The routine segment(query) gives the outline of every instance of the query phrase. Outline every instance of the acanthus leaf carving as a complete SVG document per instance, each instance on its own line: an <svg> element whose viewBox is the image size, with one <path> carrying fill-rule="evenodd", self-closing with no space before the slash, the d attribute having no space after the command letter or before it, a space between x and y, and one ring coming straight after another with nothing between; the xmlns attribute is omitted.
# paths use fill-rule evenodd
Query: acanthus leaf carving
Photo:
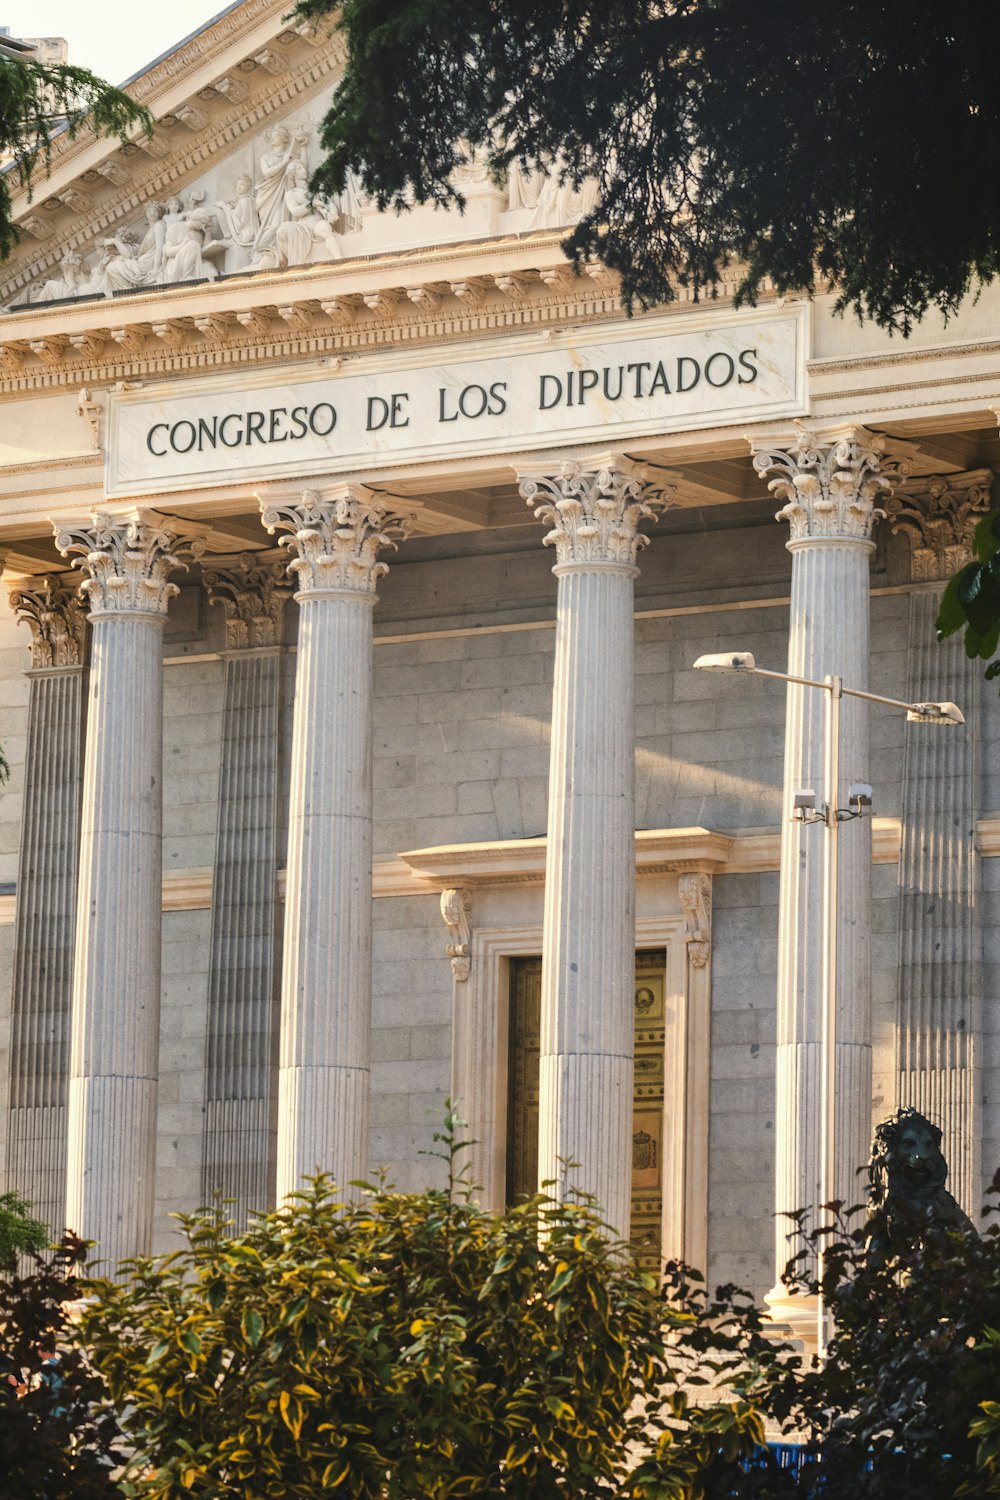
<svg viewBox="0 0 1000 1500"><path fill-rule="evenodd" d="M225 616L227 647L230 651L280 646L284 606L288 595L285 564L281 561L262 563L251 553L240 554L234 565L215 566L203 572L203 581L210 604L222 604Z"/></svg>
<svg viewBox="0 0 1000 1500"><path fill-rule="evenodd" d="M104 614L139 613L165 616L170 599L179 591L170 578L171 572L186 568L188 559L198 559L205 548L201 538L181 535L175 523L151 511L141 510L122 518L98 511L91 512L92 526L85 527L53 521L56 548L65 556L72 557L72 566L86 573L80 587L88 600L92 617Z"/></svg>
<svg viewBox="0 0 1000 1500"><path fill-rule="evenodd" d="M288 571L295 576L300 594L332 590L362 595L374 601L377 580L388 571L388 565L377 556L384 549L392 549L411 532L412 516L383 508L375 494L364 487L345 483L324 491L304 490L298 502L261 503L263 525L271 535L280 530L290 533L279 540L297 555L288 563Z"/></svg>
<svg viewBox="0 0 1000 1500"><path fill-rule="evenodd" d="M711 949L712 891L711 876L704 872L696 871L680 875L678 882L679 897L685 921L685 938L690 963L697 968L704 968L707 964Z"/></svg>
<svg viewBox="0 0 1000 1500"><path fill-rule="evenodd" d="M471 916L472 912L471 892L464 888L448 888L442 891L440 905L442 918L448 929L451 941L446 945L445 952L450 961L455 981L463 984L469 979L471 968L472 934Z"/></svg>
<svg viewBox="0 0 1000 1500"><path fill-rule="evenodd" d="M78 591L46 576L37 583L12 589L9 596L11 606L20 619L28 623L31 631L31 656L33 669L77 667L83 665L86 624L86 616Z"/></svg>
<svg viewBox="0 0 1000 1500"><path fill-rule="evenodd" d="M849 428L826 442L799 422L794 440L784 447L761 446L753 454L753 467L759 476L776 475L768 483L769 490L784 502L775 519L789 521L791 543L816 539L847 540L871 543L874 526L885 513L879 503L910 470L907 459L887 455L885 439L860 427Z"/></svg>
<svg viewBox="0 0 1000 1500"><path fill-rule="evenodd" d="M576 461L563 462L556 474L518 472L520 494L533 509L536 517L552 527L544 539L545 545L555 545L559 567L575 564L606 564L635 568L638 551L649 539L637 530L642 520L651 520L671 502L673 486L649 482L646 468L620 456L610 455L586 465Z"/></svg>
<svg viewBox="0 0 1000 1500"><path fill-rule="evenodd" d="M957 474L937 475L926 479L912 480L887 500L885 508L893 533L904 532L911 548L912 575L915 581L945 581L972 559L974 532L981 517L990 509L993 472L987 468Z"/></svg>

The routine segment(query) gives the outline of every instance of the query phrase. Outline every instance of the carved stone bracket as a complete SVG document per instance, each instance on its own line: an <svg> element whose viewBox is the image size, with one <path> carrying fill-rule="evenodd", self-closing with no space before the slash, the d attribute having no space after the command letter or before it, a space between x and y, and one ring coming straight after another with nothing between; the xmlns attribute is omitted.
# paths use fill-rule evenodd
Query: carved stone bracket
<svg viewBox="0 0 1000 1500"><path fill-rule="evenodd" d="M471 915L471 895L469 890L464 888L450 888L443 891L441 897L441 915L448 929L451 940L445 950L450 961L454 977L457 982L467 982L471 971L471 952L472 938Z"/></svg>
<svg viewBox="0 0 1000 1500"><path fill-rule="evenodd" d="M137 612L165 615L171 597L179 590L170 580L171 572L187 567L187 559L198 559L205 548L203 540L181 536L173 523L151 511L139 511L131 518L118 518L94 510L90 528L53 522L56 546L65 557L77 554L71 565L87 572L80 589L87 596L92 614Z"/></svg>
<svg viewBox="0 0 1000 1500"><path fill-rule="evenodd" d="M635 567L639 548L649 540L637 530L642 519L654 519L657 511L666 508L672 496L672 487L649 483L646 468L617 455L605 457L588 466L575 461L564 462L555 475L533 472L518 472L520 494L534 509L535 516L552 527L543 542L557 549L557 566L585 563L612 564Z"/></svg>
<svg viewBox="0 0 1000 1500"><path fill-rule="evenodd" d="M896 482L906 477L909 465L905 459L886 455L884 438L861 427L852 427L833 435L828 444L801 424L796 424L796 437L785 447L762 446L753 453L753 466L759 476L775 473L767 488L784 502L775 519L789 521L791 542L819 539L871 542L875 522L886 513L877 503L890 494Z"/></svg>
<svg viewBox="0 0 1000 1500"><path fill-rule="evenodd" d="M410 534L412 517L390 512L378 503L375 493L360 485L342 484L325 491L305 490L298 503L261 504L263 523L268 532L285 531L291 534L280 538L281 544L297 554L288 565L302 593L331 590L374 596L378 579L388 571L388 565L377 557L381 549L395 549L398 542Z"/></svg>
<svg viewBox="0 0 1000 1500"><path fill-rule="evenodd" d="M681 874L678 881L679 897L684 914L686 931L685 936L690 961L695 968L705 968L710 955L711 944L712 888L711 877L703 871Z"/></svg>
<svg viewBox="0 0 1000 1500"><path fill-rule="evenodd" d="M101 451L101 424L104 411L103 404L94 398L93 393L85 387L78 392L77 403L77 412L89 425L93 438L95 451Z"/></svg>
<svg viewBox="0 0 1000 1500"><path fill-rule="evenodd" d="M78 591L46 576L36 584L11 590L9 597L11 606L21 620L27 622L31 631L31 656L33 669L80 667L83 662L86 622L86 616Z"/></svg>
<svg viewBox="0 0 1000 1500"><path fill-rule="evenodd" d="M243 553L234 566L215 567L203 573L203 580L210 603L222 605L225 614L227 649L236 650L276 646L280 644L284 606L289 591L281 586L285 579L286 569L284 562L260 564L251 553Z"/></svg>
<svg viewBox="0 0 1000 1500"><path fill-rule="evenodd" d="M887 500L885 507L893 533L902 531L910 541L912 574L914 581L945 581L971 560L973 535L979 520L990 509L993 472L987 468L913 481Z"/></svg>

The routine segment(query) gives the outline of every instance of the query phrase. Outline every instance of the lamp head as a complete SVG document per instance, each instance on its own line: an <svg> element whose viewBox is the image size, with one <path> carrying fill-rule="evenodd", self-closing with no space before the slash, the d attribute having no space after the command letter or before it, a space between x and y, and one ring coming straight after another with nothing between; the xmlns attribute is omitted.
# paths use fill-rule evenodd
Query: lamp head
<svg viewBox="0 0 1000 1500"><path fill-rule="evenodd" d="M955 703L948 701L913 704L907 713L907 722L961 725L965 723L964 715Z"/></svg>
<svg viewBox="0 0 1000 1500"><path fill-rule="evenodd" d="M750 652L731 651L726 653L703 655L694 662L694 669L701 670L727 672L753 672L756 668L754 655Z"/></svg>

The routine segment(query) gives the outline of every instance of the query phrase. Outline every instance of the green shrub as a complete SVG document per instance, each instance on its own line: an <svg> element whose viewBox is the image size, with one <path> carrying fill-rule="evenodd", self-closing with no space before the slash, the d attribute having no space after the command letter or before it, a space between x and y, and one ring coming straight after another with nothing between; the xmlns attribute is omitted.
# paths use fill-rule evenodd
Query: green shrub
<svg viewBox="0 0 1000 1500"><path fill-rule="evenodd" d="M22 1276L10 1270L0 1275L0 1500L109 1500L122 1494L112 1479L113 1468L122 1461L117 1423L102 1405L106 1394L103 1382L95 1375L78 1346L68 1311L81 1294L76 1274L83 1264L85 1245L68 1235L49 1255L27 1253L32 1269Z"/></svg>
<svg viewBox="0 0 1000 1500"><path fill-rule="evenodd" d="M762 1429L752 1394L759 1359L774 1358L751 1304L741 1299L714 1302L676 1266L664 1292L608 1236L588 1202L560 1206L541 1195L499 1217L477 1209L453 1174L458 1144L452 1120L444 1140L450 1186L410 1196L382 1188L346 1205L323 1177L283 1210L263 1216L245 1233L232 1237L218 1208L185 1218L186 1248L162 1260L135 1262L127 1281L93 1283L82 1334L106 1382L134 1452L125 1493L157 1500L314 1500L323 1492L385 1500L606 1496L612 1487L639 1500L678 1500L697 1492L698 1474L735 1463L761 1441ZM737 1378L731 1401L702 1411L688 1403L701 1382L727 1370Z"/></svg>

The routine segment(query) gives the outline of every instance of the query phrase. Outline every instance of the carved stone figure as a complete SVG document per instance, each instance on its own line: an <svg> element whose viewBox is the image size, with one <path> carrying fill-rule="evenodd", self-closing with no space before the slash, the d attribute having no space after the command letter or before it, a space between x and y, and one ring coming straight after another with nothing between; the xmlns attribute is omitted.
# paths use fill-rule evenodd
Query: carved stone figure
<svg viewBox="0 0 1000 1500"><path fill-rule="evenodd" d="M308 174L304 163L296 161L290 164L288 176L289 185L284 202L286 218L279 224L275 233L276 266L303 264L311 260L314 246L322 246L324 259L340 259L341 253L339 245L326 213L336 214L336 209L326 199L318 196L313 201L308 190Z"/></svg>
<svg viewBox="0 0 1000 1500"><path fill-rule="evenodd" d="M87 278L82 258L78 252L72 249L66 251L60 262L60 276L46 280L40 290L32 300L39 301L46 301L73 297L81 294Z"/></svg>
<svg viewBox="0 0 1000 1500"><path fill-rule="evenodd" d="M236 180L234 197L225 201L216 201L215 207L225 235L231 243L233 250L234 270L246 264L259 231L256 202L254 197L252 178L242 173Z"/></svg>
<svg viewBox="0 0 1000 1500"><path fill-rule="evenodd" d="M876 1127L869 1165L869 1213L867 1254L869 1265L878 1267L893 1255L917 1248L945 1230L962 1231L976 1236L975 1227L944 1185L949 1171L941 1150L942 1130L910 1106L904 1106Z"/></svg>
<svg viewBox="0 0 1000 1500"><path fill-rule="evenodd" d="M305 151L308 140L308 129L300 126L293 136L286 126L276 125L268 135L268 148L260 158L258 165L258 180L254 189L254 196L258 223L257 248L263 249L274 243L277 228L287 217L285 199L287 192L295 186L295 164L304 165Z"/></svg>
<svg viewBox="0 0 1000 1500"><path fill-rule="evenodd" d="M104 267L105 292L109 295L116 291L130 290L142 286L154 285L163 279L164 258L164 245L166 233L164 218L166 210L164 204L148 203L145 209L147 224L146 234L137 249L132 235L125 232L105 240L105 245L118 253L108 259Z"/></svg>
<svg viewBox="0 0 1000 1500"><path fill-rule="evenodd" d="M164 246L165 281L172 283L203 279L216 279L218 272L211 260L226 250L228 241L211 238L212 216L208 210L197 208L181 215L180 226L172 237L168 238Z"/></svg>

